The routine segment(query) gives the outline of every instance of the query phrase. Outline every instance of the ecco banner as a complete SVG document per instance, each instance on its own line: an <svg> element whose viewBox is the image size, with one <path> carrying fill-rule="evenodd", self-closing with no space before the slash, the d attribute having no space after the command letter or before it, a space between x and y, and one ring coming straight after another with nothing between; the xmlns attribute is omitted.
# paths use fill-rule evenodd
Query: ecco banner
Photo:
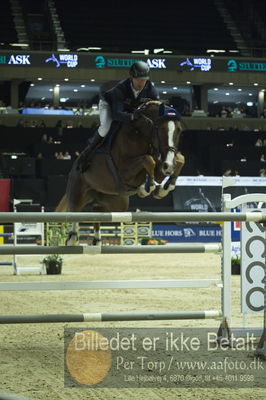
<svg viewBox="0 0 266 400"><path fill-rule="evenodd" d="M249 313L262 312L264 309L264 281L266 274L265 270L266 268L266 227L261 223L247 222L241 224L241 313ZM264 211L266 209L258 209Z"/></svg>

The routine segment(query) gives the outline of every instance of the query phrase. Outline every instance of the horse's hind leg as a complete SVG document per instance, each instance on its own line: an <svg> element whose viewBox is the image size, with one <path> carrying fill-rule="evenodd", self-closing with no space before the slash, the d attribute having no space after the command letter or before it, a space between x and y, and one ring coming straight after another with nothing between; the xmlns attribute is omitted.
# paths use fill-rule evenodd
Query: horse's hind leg
<svg viewBox="0 0 266 400"><path fill-rule="evenodd" d="M93 198L90 192L89 188L84 192L82 192L81 197L75 207L72 206L68 211L73 212L78 212L82 210L85 206L87 204L91 201L93 200ZM79 224L77 222L73 222L70 231L68 232L68 236L66 240L66 245L71 246L75 246L78 242L78 228Z"/></svg>
<svg viewBox="0 0 266 400"><path fill-rule="evenodd" d="M145 197L151 194L155 189L155 181L154 177L155 173L155 168L156 164L154 158L150 155L145 155L136 158L132 160L128 163L127 168L123 172L124 179L129 185L136 186L135 181L136 183L136 176L146 172L146 181L145 178L145 174L143 180L144 182L139 186L138 191L138 195L141 197Z"/></svg>
<svg viewBox="0 0 266 400"><path fill-rule="evenodd" d="M78 223L74 222L74 224L73 222L71 228L68 232L68 234L65 245L66 244L68 246L73 246L77 244L78 244Z"/></svg>
<svg viewBox="0 0 266 400"><path fill-rule="evenodd" d="M96 246L97 245L101 245L101 234L100 223L94 223L93 228L94 226L94 236L92 241L92 245ZM92 212L104 212L106 211L104 207L101 206L97 203L96 203L92 205Z"/></svg>
<svg viewBox="0 0 266 400"><path fill-rule="evenodd" d="M82 210L86 204L93 200L92 190L90 186L86 181L83 174L81 174L77 168L77 159L73 164L69 175L67 184L66 193L62 198L55 210L55 211L60 212L78 212ZM76 244L77 240L77 223L73 223L66 242L67 245L72 245Z"/></svg>
<svg viewBox="0 0 266 400"><path fill-rule="evenodd" d="M92 243L92 245L96 246L97 245L101 245L101 236L100 223L95 223L94 226L94 237Z"/></svg>
<svg viewBox="0 0 266 400"><path fill-rule="evenodd" d="M97 201L97 203L92 204L92 211L95 212L120 212L127 211L128 209L129 200L128 196L117 196L101 194L100 193L96 195ZM95 245L101 245L101 238L100 223L95 223L94 226L94 236L92 244Z"/></svg>
<svg viewBox="0 0 266 400"><path fill-rule="evenodd" d="M140 186L139 185L138 191L137 193L139 197L146 197L150 195L155 189L155 185L154 172L156 164L152 156L146 154L143 158L142 163L144 168L147 172L146 179L144 183Z"/></svg>

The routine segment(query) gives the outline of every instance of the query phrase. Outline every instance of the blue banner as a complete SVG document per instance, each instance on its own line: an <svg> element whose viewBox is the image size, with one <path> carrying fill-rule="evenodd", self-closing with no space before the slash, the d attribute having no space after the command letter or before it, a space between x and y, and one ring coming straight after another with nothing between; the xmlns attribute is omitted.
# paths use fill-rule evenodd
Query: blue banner
<svg viewBox="0 0 266 400"><path fill-rule="evenodd" d="M165 224L153 224L152 234L153 238L158 238L166 240L170 243L185 242L221 242L222 232L220 225L201 225L189 224L185 225Z"/></svg>

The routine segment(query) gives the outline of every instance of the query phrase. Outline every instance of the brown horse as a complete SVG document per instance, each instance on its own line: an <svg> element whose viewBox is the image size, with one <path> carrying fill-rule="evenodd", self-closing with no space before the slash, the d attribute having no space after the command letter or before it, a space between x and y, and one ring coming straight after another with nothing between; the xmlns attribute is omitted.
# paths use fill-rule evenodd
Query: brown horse
<svg viewBox="0 0 266 400"><path fill-rule="evenodd" d="M55 211L64 211L77 212L82 210L87 204L91 204L92 212L122 212L128 210L130 196L137 193L141 197L145 197L151 194L158 199L165 197L169 192L175 188L175 182L184 164L184 157L177 151L181 132L181 126L178 115L175 110L165 106L161 101L148 101L139 107L140 117L135 121L122 125L112 140L111 150L104 152L96 152L93 157L89 168L82 174L77 168L77 159L73 164L69 177L66 192ZM74 244L76 240L76 224L74 224L71 230L67 244ZM100 240L100 224L94 224L95 236L93 244L97 244ZM168 178L164 184L161 184L167 176Z"/></svg>

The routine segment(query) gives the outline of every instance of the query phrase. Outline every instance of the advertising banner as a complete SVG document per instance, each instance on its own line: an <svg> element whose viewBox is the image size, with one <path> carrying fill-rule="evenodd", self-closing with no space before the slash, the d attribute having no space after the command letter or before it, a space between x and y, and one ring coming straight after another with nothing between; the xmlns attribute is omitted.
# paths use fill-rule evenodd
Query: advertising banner
<svg viewBox="0 0 266 400"><path fill-rule="evenodd" d="M266 228L264 224L252 222L241 223L241 313L249 313L262 312L264 309L264 290L266 248ZM258 209L265 211L265 209Z"/></svg>
<svg viewBox="0 0 266 400"><path fill-rule="evenodd" d="M21 67L21 66L34 67L41 67L59 69L76 69L85 68L106 70L107 69L129 69L134 62L142 60L146 62L151 69L169 70L181 72L188 72L192 74L196 72L201 72L205 73L217 72L242 73L240 72L257 73L266 73L266 59L261 59L247 58L213 57L202 55L189 56L185 55L176 56L172 55L168 56L152 54L147 55L141 54L133 54L98 53L70 52L31 52L26 50L14 51L6 51L4 50L0 52L0 66Z"/></svg>
<svg viewBox="0 0 266 400"><path fill-rule="evenodd" d="M216 224L201 225L189 224L178 225L172 224L153 224L152 234L153 238L159 238L166 241L170 243L174 243L181 242L181 243L188 242L221 242L221 237L222 233L220 225Z"/></svg>

